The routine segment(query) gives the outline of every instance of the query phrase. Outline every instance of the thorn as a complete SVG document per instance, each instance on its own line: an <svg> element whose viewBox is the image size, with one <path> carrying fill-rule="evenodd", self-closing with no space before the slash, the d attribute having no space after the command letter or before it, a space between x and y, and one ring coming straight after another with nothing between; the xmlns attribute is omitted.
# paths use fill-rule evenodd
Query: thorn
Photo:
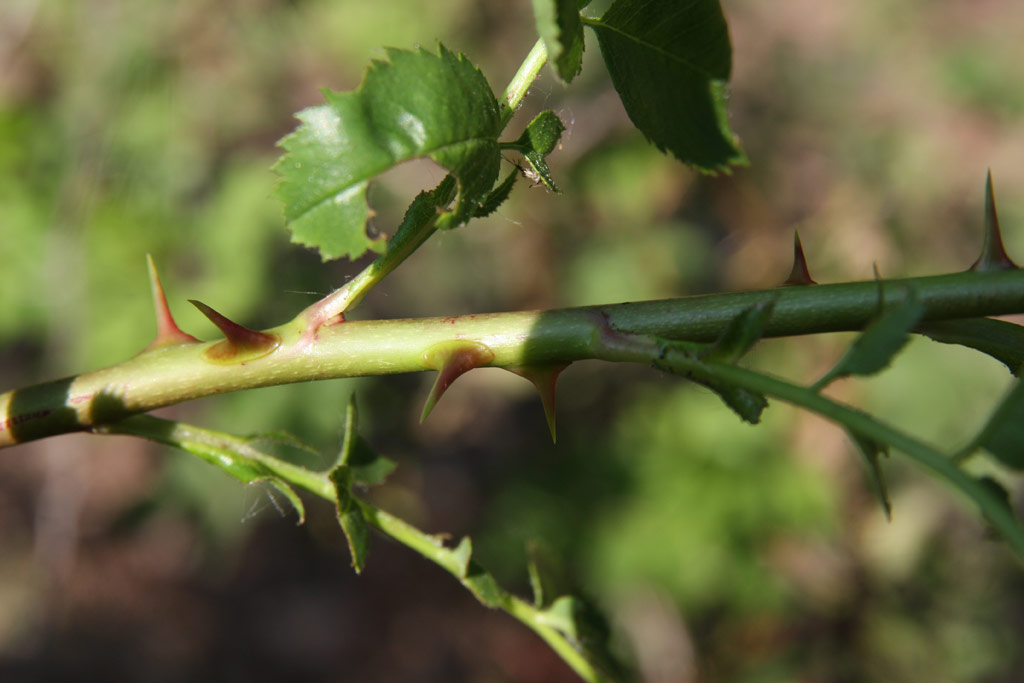
<svg viewBox="0 0 1024 683"><path fill-rule="evenodd" d="M798 231L794 231L794 253L793 266L790 274L786 280L781 284L784 286L797 285L812 285L817 284L810 276L804 252Z"/></svg>
<svg viewBox="0 0 1024 683"><path fill-rule="evenodd" d="M986 182L985 213L985 232L981 255L968 270L977 271L993 271L1015 269L1019 268L1006 253L1002 239L995 202L992 181L991 170L989 170Z"/></svg>
<svg viewBox="0 0 1024 683"><path fill-rule="evenodd" d="M553 443L557 443L556 432L556 386L559 375L569 364L533 366L507 368L513 373L523 377L533 383L539 393Z"/></svg>
<svg viewBox="0 0 1024 683"><path fill-rule="evenodd" d="M424 353L424 366L437 370L438 374L421 414L420 423L424 422L445 391L459 376L472 369L490 363L494 358L493 352L486 346L477 342L464 340L437 343Z"/></svg>
<svg viewBox="0 0 1024 683"><path fill-rule="evenodd" d="M232 321L205 304L196 300L189 300L193 305L221 330L225 339L206 350L204 354L208 360L221 363L244 362L263 357L273 351L279 344L279 339L274 335L247 328Z"/></svg>
<svg viewBox="0 0 1024 683"><path fill-rule="evenodd" d="M198 339L182 331L175 322L171 312L151 254L147 254L146 258L157 325L157 333L155 339L142 352L149 351L169 346L191 343L199 343Z"/></svg>

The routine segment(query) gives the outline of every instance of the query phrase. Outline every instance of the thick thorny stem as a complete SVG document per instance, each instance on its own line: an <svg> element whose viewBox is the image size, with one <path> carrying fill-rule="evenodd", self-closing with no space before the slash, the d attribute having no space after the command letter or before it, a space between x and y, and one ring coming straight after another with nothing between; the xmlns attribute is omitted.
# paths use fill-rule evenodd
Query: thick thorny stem
<svg viewBox="0 0 1024 683"><path fill-rule="evenodd" d="M359 321L324 327L311 336L302 319L265 331L280 341L270 354L254 359L211 362L206 351L220 342L180 344L147 351L125 362L100 370L0 394L0 447L67 432L84 430L168 405L220 393L272 385L334 378L414 372L432 369L426 353L437 344L455 342L483 345L494 355L487 365L499 367L562 364L594 356L588 342L601 315L623 332L694 341L714 341L737 315L755 303L774 301L774 313L764 332L770 337L862 329L877 313L880 291L887 303L898 301L912 291L925 308L924 321L1024 312L1024 270L984 271L918 278L785 288L583 308L419 319Z"/></svg>

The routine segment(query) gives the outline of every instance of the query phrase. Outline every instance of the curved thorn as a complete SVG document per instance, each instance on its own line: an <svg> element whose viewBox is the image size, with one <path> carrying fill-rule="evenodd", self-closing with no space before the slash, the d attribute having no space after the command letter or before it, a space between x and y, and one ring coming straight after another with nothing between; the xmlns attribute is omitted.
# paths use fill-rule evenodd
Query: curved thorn
<svg viewBox="0 0 1024 683"><path fill-rule="evenodd" d="M267 355L278 346L279 340L276 336L248 328L232 321L204 303L194 300L189 301L225 334L225 339L206 350L205 355L207 359L217 362L239 362L251 360Z"/></svg>
<svg viewBox="0 0 1024 683"><path fill-rule="evenodd" d="M424 366L438 371L438 375L425 403L420 419L422 424L446 390L458 377L472 369L490 363L494 358L494 354L486 345L472 341L452 341L437 344L429 348L424 355Z"/></svg>
<svg viewBox="0 0 1024 683"><path fill-rule="evenodd" d="M794 253L793 266L788 277L782 284L783 286L798 285L810 285L817 284L810 276L804 252L798 231L794 231Z"/></svg>
<svg viewBox="0 0 1024 683"><path fill-rule="evenodd" d="M1019 267L1010 258L1006 252L1003 242L995 202L992 181L991 170L989 170L986 181L985 214L985 234L981 254L968 270L977 271L994 271L1015 269Z"/></svg>
<svg viewBox="0 0 1024 683"><path fill-rule="evenodd" d="M540 397L553 443L557 443L556 426L556 386L560 373L570 364L558 364L556 365L532 366L507 368L512 372L530 381L536 388Z"/></svg>
<svg viewBox="0 0 1024 683"><path fill-rule="evenodd" d="M168 346L200 342L196 338L182 331L178 326L173 318L153 259L150 253L146 256L152 296L157 326L157 334L153 341L142 351L144 352Z"/></svg>

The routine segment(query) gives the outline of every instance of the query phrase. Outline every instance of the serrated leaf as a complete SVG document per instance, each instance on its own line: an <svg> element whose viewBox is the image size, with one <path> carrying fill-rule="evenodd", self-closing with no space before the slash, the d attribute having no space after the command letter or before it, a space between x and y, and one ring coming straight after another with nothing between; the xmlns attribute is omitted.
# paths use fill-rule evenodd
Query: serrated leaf
<svg viewBox="0 0 1024 683"><path fill-rule="evenodd" d="M546 110L539 113L527 126L516 143L524 147L533 150L542 156L546 156L555 150L565 130L564 122L551 110Z"/></svg>
<svg viewBox="0 0 1024 683"><path fill-rule="evenodd" d="M746 159L728 123L727 102L727 83L731 73L731 46L726 23L718 0L690 0L682 3L663 0L616 0L600 20L586 21L596 31L602 53L613 83L631 120L642 133L661 150L670 152L680 160L708 173L727 172L732 165L745 163Z"/></svg>
<svg viewBox="0 0 1024 683"><path fill-rule="evenodd" d="M516 143L504 143L502 147L519 151L524 157L529 167L528 169L521 169L530 180L543 185L553 192L559 192L550 171L546 158L557 146L565 127L559 117L553 111L547 110L537 115L526 128Z"/></svg>
<svg viewBox="0 0 1024 683"><path fill-rule="evenodd" d="M366 485L381 484L397 465L392 459L378 455L358 433L358 412L354 394L351 395L346 410L346 419L342 444L335 466L346 466L351 473L352 481Z"/></svg>
<svg viewBox="0 0 1024 683"><path fill-rule="evenodd" d="M536 28L547 49L549 61L556 76L564 83L570 83L581 71L584 48L583 26L579 9L584 4L574 0L533 0Z"/></svg>
<svg viewBox="0 0 1024 683"><path fill-rule="evenodd" d="M1016 381L1008 394L995 410L984 428L974 442L976 447L981 447L987 450L1002 463L1016 470L1024 470L1024 383Z"/></svg>
<svg viewBox="0 0 1024 683"><path fill-rule="evenodd" d="M353 481L353 475L351 469L346 465L338 465L327 475L335 487L336 495L336 512L337 518L346 538L352 560L352 567L357 574L361 572L365 565L368 553L369 537L369 527L361 508L355 500L351 492Z"/></svg>
<svg viewBox="0 0 1024 683"><path fill-rule="evenodd" d="M888 447L858 433L851 430L846 431L864 457L871 479L873 488L882 506L888 520L892 519L892 509L886 483L880 461L882 455L888 456Z"/></svg>
<svg viewBox="0 0 1024 683"><path fill-rule="evenodd" d="M518 176L518 171L513 169L506 177L488 196L475 211L474 216L482 218L488 216L498 209L502 203L507 200Z"/></svg>
<svg viewBox="0 0 1024 683"><path fill-rule="evenodd" d="M915 330L940 343L963 345L985 353L1005 364L1013 375L1019 377L1024 363L1024 326L1001 320L986 318L972 318L968 319L935 321L922 324Z"/></svg>
<svg viewBox="0 0 1024 683"><path fill-rule="evenodd" d="M438 54L389 49L387 62L372 62L358 90L345 93L325 91L326 104L299 112L300 127L278 144L287 151L274 167L283 180L277 188L294 241L317 248L325 260L345 256L355 259L369 249L383 250L384 240L366 235L366 222L372 214L365 197L371 179L402 161L427 156L450 171L460 183L455 209L438 219L438 228L452 228L467 220L486 197L497 178L500 156L496 140L500 127L498 105L484 76L468 60L440 46Z"/></svg>
<svg viewBox="0 0 1024 683"><path fill-rule="evenodd" d="M912 290L908 290L906 296L897 304L888 308L865 328L837 364L814 385L813 390L818 391L836 379L852 375L865 376L875 374L888 366L891 360L905 345L909 340L909 335L924 314L924 307L918 300Z"/></svg>
<svg viewBox="0 0 1024 683"><path fill-rule="evenodd" d="M770 319L774 308L774 301L764 301L751 306L732 319L720 338L709 348L705 356L708 359L726 363L734 363L747 353L750 349L762 336L766 325Z"/></svg>

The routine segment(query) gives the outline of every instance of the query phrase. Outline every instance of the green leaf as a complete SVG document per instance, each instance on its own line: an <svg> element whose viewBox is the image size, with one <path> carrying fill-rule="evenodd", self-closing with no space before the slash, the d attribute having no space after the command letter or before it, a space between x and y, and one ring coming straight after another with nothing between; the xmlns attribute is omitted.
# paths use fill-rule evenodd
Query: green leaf
<svg viewBox="0 0 1024 683"><path fill-rule="evenodd" d="M938 342L950 344L957 344L973 348L989 355L1005 364L1013 375L1019 377L1024 361L1024 326L1001 320L986 318L971 318L967 319L937 321L929 322L918 326L917 331Z"/></svg>
<svg viewBox="0 0 1024 683"><path fill-rule="evenodd" d="M726 405L730 408L743 420L751 424L758 424L762 413L769 403L765 396L742 387L737 386L713 379L700 379L692 378L698 383L710 389L718 395Z"/></svg>
<svg viewBox="0 0 1024 683"><path fill-rule="evenodd" d="M546 158L557 146L565 128L560 118L553 111L547 110L537 115L526 128L518 140L513 143L503 143L501 148L518 150L527 161L530 169L519 169L533 182L545 185L550 191L559 192L550 172Z"/></svg>
<svg viewBox="0 0 1024 683"><path fill-rule="evenodd" d="M918 300L912 290L908 290L906 296L897 304L886 309L881 315L871 322L857 338L838 363L813 386L814 391L819 391L836 379L852 375L869 375L877 373L887 367L891 360L905 345L909 339L908 333L917 325L924 313L924 307Z"/></svg>
<svg viewBox="0 0 1024 683"><path fill-rule="evenodd" d="M383 482L386 478L396 467L396 463L390 459L377 454L358 433L358 413L354 395L352 395L347 406L345 428L342 446L337 459L336 466L346 466L351 473L353 482L368 485L375 485Z"/></svg>
<svg viewBox="0 0 1024 683"><path fill-rule="evenodd" d="M888 456L888 447L858 433L851 430L846 431L864 457L866 462L875 492L889 521L892 517L892 509L887 487L880 461L882 455Z"/></svg>
<svg viewBox="0 0 1024 683"><path fill-rule="evenodd" d="M983 447L1004 464L1016 470L1024 470L1024 383L1017 381L1009 393L995 410L984 428L976 439L972 448Z"/></svg>
<svg viewBox="0 0 1024 683"><path fill-rule="evenodd" d="M523 133L517 141L518 144L533 150L541 155L546 156L555 150L565 130L564 122L551 110L546 110L541 112L528 124Z"/></svg>
<svg viewBox="0 0 1024 683"><path fill-rule="evenodd" d="M488 196L477 209L474 214L475 217L485 217L497 210L504 201L508 198L513 187L519 175L518 170L512 170L506 177Z"/></svg>
<svg viewBox="0 0 1024 683"><path fill-rule="evenodd" d="M438 219L438 228L454 228L469 218L491 190L498 173L500 158L496 139L501 127L497 103L484 75L466 59L440 46L438 56L426 51L388 50L388 62L372 62L358 90L343 93L324 91L327 104L306 109L297 115L302 124L278 144L287 151L274 167L283 179L277 189L294 241L317 248L325 260L345 256L355 259L370 249L382 251L384 239L366 235L366 223L371 214L365 195L371 179L402 161L427 156L450 171L460 183L455 209Z"/></svg>
<svg viewBox="0 0 1024 683"><path fill-rule="evenodd" d="M659 343L661 347L661 358L654 363L655 367L687 378L713 391L743 420L751 424L757 424L763 411L768 405L766 397L762 394L723 381L714 375L713 369L705 365L703 359L709 357L714 346L685 341L665 340L661 339ZM756 307L751 307L749 316L742 314L735 320L743 319L748 322L737 323L737 332L733 336L738 340L748 337L752 328L757 327L761 314L753 312ZM677 352L698 363L699 370L678 367L672 363L671 358L665 358L669 349ZM733 350L726 355L732 355L746 343L741 341L737 344L730 341L729 345Z"/></svg>
<svg viewBox="0 0 1024 683"><path fill-rule="evenodd" d="M576 0L533 0L533 4L537 31L547 50L549 61L556 76L564 83L570 83L581 71L584 48L583 26L579 10L582 4Z"/></svg>
<svg viewBox="0 0 1024 683"><path fill-rule="evenodd" d="M774 308L774 300L758 303L746 309L736 318L732 319L720 338L709 348L705 357L710 360L714 360L725 363L734 363L747 353L754 344L762 337L765 327L771 316Z"/></svg>
<svg viewBox="0 0 1024 683"><path fill-rule="evenodd" d="M113 424L108 428L110 432L140 435L154 441L179 448L194 455L225 472L230 476L246 484L267 483L287 499L299 516L298 524L305 522L304 504L292 487L274 471L272 464L280 461L261 450L253 444L266 437L241 437L146 415L138 415Z"/></svg>
<svg viewBox="0 0 1024 683"><path fill-rule="evenodd" d="M353 481L353 473L347 465L337 465L329 474L329 478L336 488L336 512L338 521L346 537L352 559L352 566L356 573L360 573L365 566L368 553L369 535L369 527L361 508L351 493Z"/></svg>
<svg viewBox="0 0 1024 683"><path fill-rule="evenodd" d="M731 165L747 162L728 123L726 87L731 73L731 49L726 22L718 0L692 0L672 2L665 0L616 0L600 20L585 20L596 31L602 53L614 85L630 118L639 130L661 150L670 152L680 160L708 173L727 172Z"/></svg>
<svg viewBox="0 0 1024 683"><path fill-rule="evenodd" d="M471 539L467 536L462 539L456 548L449 551L452 563L458 577L482 604L488 607L495 607L501 602L504 592L490 573L472 559L473 548Z"/></svg>
<svg viewBox="0 0 1024 683"><path fill-rule="evenodd" d="M604 616L591 604L575 596L563 595L558 598L545 610L539 615L541 621L559 631L580 650L591 664L613 680L619 680L622 674L621 667L609 649L610 628Z"/></svg>

